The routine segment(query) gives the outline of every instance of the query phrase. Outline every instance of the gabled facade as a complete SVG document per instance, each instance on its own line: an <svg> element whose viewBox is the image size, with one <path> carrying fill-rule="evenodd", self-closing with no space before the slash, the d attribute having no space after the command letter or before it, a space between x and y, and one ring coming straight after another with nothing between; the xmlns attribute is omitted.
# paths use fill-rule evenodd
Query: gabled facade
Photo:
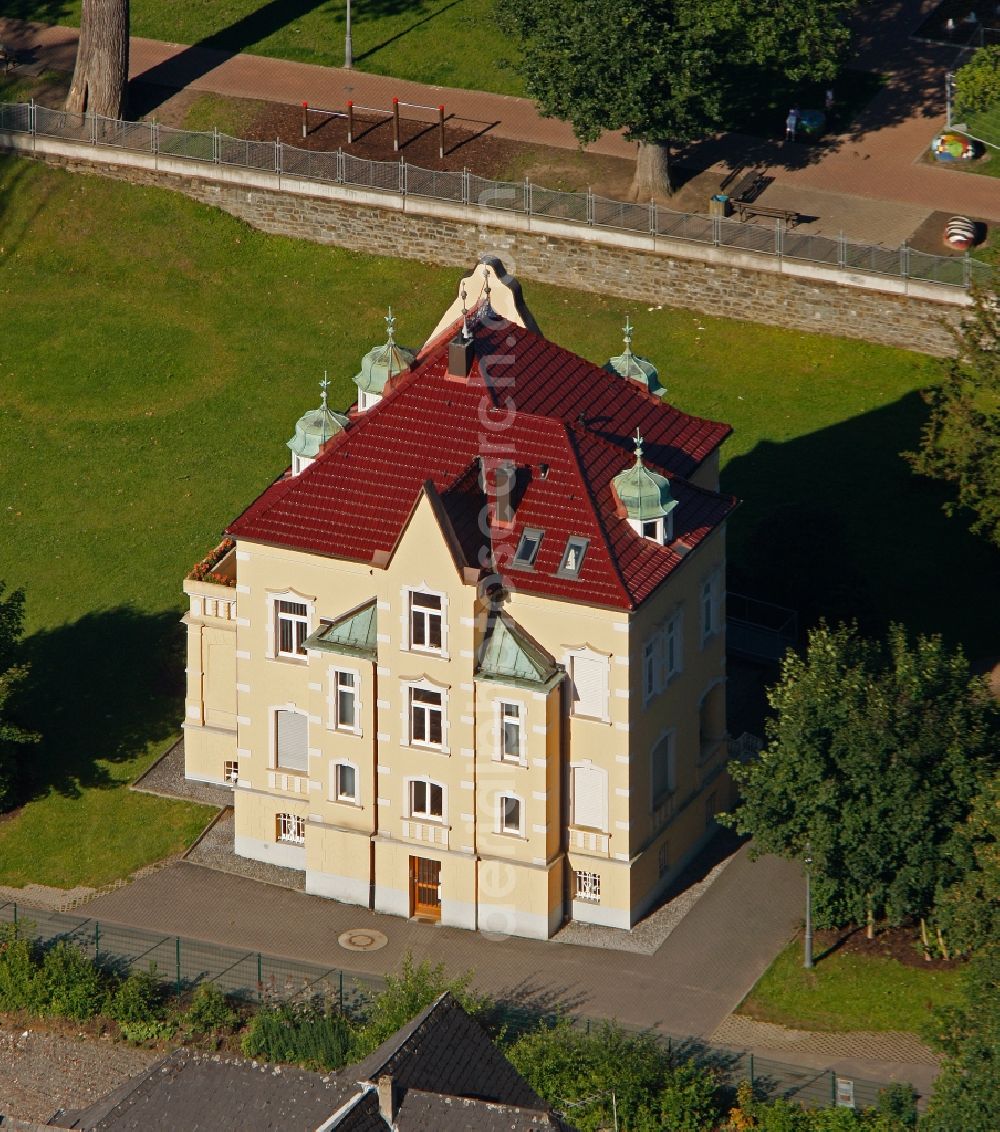
<svg viewBox="0 0 1000 1132"><path fill-rule="evenodd" d="M323 443L303 450L307 464L275 482L230 527L215 570L184 582L190 601L185 751L188 777L233 784L237 853L303 870L308 891L383 911L497 933L549 937L568 918L629 929L714 830L713 814L730 802L725 765L724 523L735 501L717 492L718 449L729 427L681 414L626 367L601 369L543 339L501 264L479 264L428 343L415 355L390 341L370 358L392 358L374 401L337 419Z"/></svg>

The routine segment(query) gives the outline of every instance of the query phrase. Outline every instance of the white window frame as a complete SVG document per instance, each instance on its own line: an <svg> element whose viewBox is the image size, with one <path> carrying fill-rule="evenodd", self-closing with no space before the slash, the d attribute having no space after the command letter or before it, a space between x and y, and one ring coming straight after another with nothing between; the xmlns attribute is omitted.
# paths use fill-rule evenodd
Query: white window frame
<svg viewBox="0 0 1000 1132"><path fill-rule="evenodd" d="M425 678L412 680L406 679L400 680L403 691L402 731L404 745L415 747L426 750L449 753L449 730L450 726L448 709L449 691L447 686L438 684ZM441 696L441 744L413 739L413 694L416 690L435 694ZM428 710L432 710L428 704Z"/></svg>
<svg viewBox="0 0 1000 1132"><path fill-rule="evenodd" d="M666 799L676 792L677 786L677 739L676 730L672 728L661 733L650 747L650 808L654 811L660 807ZM666 788L657 795L655 789L656 767L654 753L665 740L668 744L667 753Z"/></svg>
<svg viewBox="0 0 1000 1132"><path fill-rule="evenodd" d="M572 535L568 537L557 573L558 577L574 579L579 578L589 547L590 538ZM572 550L576 553L575 562L575 567L570 567L570 555Z"/></svg>
<svg viewBox="0 0 1000 1132"><path fill-rule="evenodd" d="M566 650L564 663L570 678L571 697L570 714L575 718L594 720L609 723L610 677L610 655L599 652L586 645L577 647L572 647ZM600 702L597 715L579 710L577 706L578 702L575 695L576 686L575 665L577 658L597 661L603 665L603 685Z"/></svg>
<svg viewBox="0 0 1000 1132"><path fill-rule="evenodd" d="M586 870L574 870L574 899L599 905L601 898L601 877L599 873Z"/></svg>
<svg viewBox="0 0 1000 1132"><path fill-rule="evenodd" d="M278 645L279 638L278 629L278 620L279 614L278 603L282 601L305 605L307 611L305 617L305 631L303 639L309 635L315 622L315 598L290 590L269 592L267 596L268 611L265 654L268 659L279 659L303 664L308 663L307 653L291 653L279 652ZM296 617L296 615L286 614L282 616Z"/></svg>
<svg viewBox="0 0 1000 1132"><path fill-rule="evenodd" d="M444 823L447 816L447 785L432 779L427 776L414 776L404 779L404 810L409 820ZM441 815L436 815L426 810L416 810L413 804L413 786L418 783L425 785L426 795L425 801L430 805L432 788L438 788L441 792Z"/></svg>
<svg viewBox="0 0 1000 1132"><path fill-rule="evenodd" d="M315 461L315 459L301 456L297 453L293 453L292 460L292 476L298 476Z"/></svg>
<svg viewBox="0 0 1000 1132"><path fill-rule="evenodd" d="M701 643L703 648L722 631L721 616L721 597L720 593L721 575L721 570L717 568L703 578L699 590L699 607L701 623Z"/></svg>
<svg viewBox="0 0 1000 1132"><path fill-rule="evenodd" d="M338 759L331 766L330 796L332 801L356 805L360 805L360 772L357 764L348 760ZM351 770L354 775L354 795L348 795L340 790L340 771L342 767Z"/></svg>
<svg viewBox="0 0 1000 1132"><path fill-rule="evenodd" d="M275 816L275 823L276 841L281 843L299 845L304 845L305 837L305 818L289 812L278 812Z"/></svg>
<svg viewBox="0 0 1000 1132"><path fill-rule="evenodd" d="M365 412L377 405L383 399L382 395L363 390L359 390L358 408L360 412Z"/></svg>
<svg viewBox="0 0 1000 1132"><path fill-rule="evenodd" d="M497 795L496 829L497 833L509 836L524 837L525 825L525 803L522 797L510 791L505 791ZM509 801L516 803L518 820L516 826L508 826L506 822L506 804Z"/></svg>
<svg viewBox="0 0 1000 1132"><path fill-rule="evenodd" d="M664 687L683 672L683 610L678 610L666 621L662 634L663 649L662 662ZM673 663L671 659L671 641L673 641Z"/></svg>
<svg viewBox="0 0 1000 1132"><path fill-rule="evenodd" d="M511 699L499 699L494 702L494 719L496 743L494 761L524 766L527 760L525 736L526 706L523 702ZM506 724L508 720L505 709L515 709L518 740L516 755L509 755L506 750Z"/></svg>
<svg viewBox="0 0 1000 1132"><path fill-rule="evenodd" d="M239 767L238 760L227 760L224 760L224 782L229 785L236 785L239 775Z"/></svg>
<svg viewBox="0 0 1000 1132"><path fill-rule="evenodd" d="M643 706L648 705L661 690L661 644L660 633L655 633L643 645L641 669L643 692Z"/></svg>
<svg viewBox="0 0 1000 1132"><path fill-rule="evenodd" d="M418 585L405 587L402 593L402 638L404 650L426 655L448 658L448 595L425 583ZM440 617L441 647L414 645L412 638L412 621L414 606L414 595L424 595L440 599L440 611L429 608L425 610L428 615L436 615Z"/></svg>
<svg viewBox="0 0 1000 1132"><path fill-rule="evenodd" d="M337 665L330 667L328 675L329 688L327 700L328 704L328 729L357 736L362 736L361 713L362 709L361 688L361 674L358 669ZM353 692L355 722L353 728L340 723L340 696L342 676L350 676L353 680Z"/></svg>
<svg viewBox="0 0 1000 1132"><path fill-rule="evenodd" d="M304 775L308 774L309 746L309 713L294 703L273 705L270 709L270 768L282 773ZM302 716L306 722L306 757L307 767L304 771L279 764L277 735L278 729L278 712L288 712Z"/></svg>

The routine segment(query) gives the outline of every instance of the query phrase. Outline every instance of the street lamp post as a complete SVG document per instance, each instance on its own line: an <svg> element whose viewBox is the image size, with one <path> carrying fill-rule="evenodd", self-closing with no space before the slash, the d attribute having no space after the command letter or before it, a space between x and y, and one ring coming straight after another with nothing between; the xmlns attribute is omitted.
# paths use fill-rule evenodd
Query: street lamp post
<svg viewBox="0 0 1000 1132"><path fill-rule="evenodd" d="M946 126L951 129L952 123L952 97L954 77L953 71L947 71L945 77L946 109Z"/></svg>
<svg viewBox="0 0 1000 1132"><path fill-rule="evenodd" d="M803 965L808 970L814 967L813 952L813 942L811 908L811 866L813 862L811 851L811 846L807 843L804 860L806 880L806 901L804 947L804 958Z"/></svg>
<svg viewBox="0 0 1000 1132"><path fill-rule="evenodd" d="M345 48L345 60L344 65L345 69L351 69L353 65L352 38L351 33L351 0L346 0L346 25Z"/></svg>

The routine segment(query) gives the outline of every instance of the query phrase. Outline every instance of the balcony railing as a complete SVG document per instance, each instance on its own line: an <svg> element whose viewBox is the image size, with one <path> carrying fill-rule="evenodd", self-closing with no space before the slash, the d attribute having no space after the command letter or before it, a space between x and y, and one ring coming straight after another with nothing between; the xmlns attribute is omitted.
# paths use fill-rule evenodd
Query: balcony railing
<svg viewBox="0 0 1000 1132"><path fill-rule="evenodd" d="M582 852L606 857L610 855L610 834L587 828L569 826L569 846L572 851Z"/></svg>
<svg viewBox="0 0 1000 1132"><path fill-rule="evenodd" d="M439 823L417 821L405 818L402 823L402 833L404 838L417 842L445 849L449 849L449 841L450 827Z"/></svg>

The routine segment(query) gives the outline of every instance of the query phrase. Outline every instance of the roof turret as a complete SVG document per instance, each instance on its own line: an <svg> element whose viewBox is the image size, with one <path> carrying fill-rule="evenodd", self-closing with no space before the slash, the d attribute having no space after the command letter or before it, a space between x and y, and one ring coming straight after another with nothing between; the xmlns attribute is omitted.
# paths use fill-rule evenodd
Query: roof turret
<svg viewBox="0 0 1000 1132"><path fill-rule="evenodd" d="M660 383L657 369L649 360L633 353L631 348L633 328L627 318L623 328L625 348L623 353L610 359L603 368L607 371L636 382L644 387L655 396L664 397L667 391Z"/></svg>
<svg viewBox="0 0 1000 1132"><path fill-rule="evenodd" d="M635 437L635 464L615 477L612 481L616 493L630 520L641 522L664 518L670 514L678 504L672 496L669 483L665 477L650 470L642 462L642 438L637 429Z"/></svg>
<svg viewBox="0 0 1000 1132"><path fill-rule="evenodd" d="M325 374L320 386L322 391L320 408L309 411L300 417L295 427L295 434L286 444L297 457L311 460L317 456L328 440L345 429L348 423L348 418L330 409L327 401L328 379Z"/></svg>
<svg viewBox="0 0 1000 1132"><path fill-rule="evenodd" d="M379 397L383 394L385 386L391 378L409 370L415 361L416 353L395 343L394 338L395 319L390 308L385 320L387 325L387 341L382 345L373 348L364 355L361 364L361 371L352 379L361 392Z"/></svg>

